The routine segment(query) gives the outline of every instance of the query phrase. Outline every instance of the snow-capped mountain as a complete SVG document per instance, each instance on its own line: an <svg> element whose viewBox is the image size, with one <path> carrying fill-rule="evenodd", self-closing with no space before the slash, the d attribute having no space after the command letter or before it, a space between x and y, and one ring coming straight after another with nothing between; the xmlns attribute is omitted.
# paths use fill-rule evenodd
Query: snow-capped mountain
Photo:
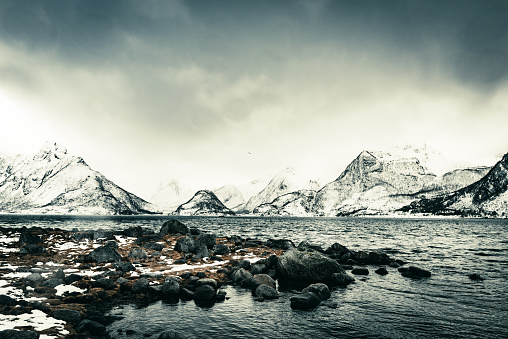
<svg viewBox="0 0 508 339"><path fill-rule="evenodd" d="M244 211L251 212L257 207L263 204L269 203L278 197L288 193L294 192L301 189L314 190L319 188L319 183L316 181L303 178L303 176L299 175L294 168L288 167L280 172L258 193L254 195L243 205L237 208L238 211Z"/></svg>
<svg viewBox="0 0 508 339"><path fill-rule="evenodd" d="M175 210L179 206L187 201L192 198L196 191L197 190L190 187L182 184L176 180L172 180L167 183L160 183L156 191L152 196L150 200L155 205L160 209L165 212L171 212Z"/></svg>
<svg viewBox="0 0 508 339"><path fill-rule="evenodd" d="M244 198L238 187L232 184L227 184L213 191L219 200L227 207L233 210L236 207L245 203L245 199Z"/></svg>
<svg viewBox="0 0 508 339"><path fill-rule="evenodd" d="M484 216L495 216L508 217L508 152L484 177L468 186L451 193L430 199L422 199L414 202L407 206L402 208L403 211L408 211L414 213L450 214Z"/></svg>
<svg viewBox="0 0 508 339"><path fill-rule="evenodd" d="M197 215L208 215L217 216L234 215L235 213L225 206L216 196L212 191L206 190L199 190L190 200L183 204L178 207L172 214L175 215L196 216Z"/></svg>
<svg viewBox="0 0 508 339"><path fill-rule="evenodd" d="M458 164L448 160L436 150L431 148L404 147L392 149L388 151L364 151L348 165L344 172L334 181L327 184L320 190L314 193L304 192L296 192L264 206L260 206L256 211L257 214L266 215L332 216L343 215L362 215L387 214L408 204L412 201L424 197L429 197L446 192L450 192L458 186L462 187L466 186L482 177L490 169L485 167L480 168L456 170L451 172L443 172L451 169Z"/></svg>
<svg viewBox="0 0 508 339"><path fill-rule="evenodd" d="M152 213L156 212L156 208L144 200L124 190L109 180L100 173L91 169L82 158L69 155L64 147L49 142L34 156L0 157L0 210L4 212L27 213L80 214L131 214Z"/></svg>

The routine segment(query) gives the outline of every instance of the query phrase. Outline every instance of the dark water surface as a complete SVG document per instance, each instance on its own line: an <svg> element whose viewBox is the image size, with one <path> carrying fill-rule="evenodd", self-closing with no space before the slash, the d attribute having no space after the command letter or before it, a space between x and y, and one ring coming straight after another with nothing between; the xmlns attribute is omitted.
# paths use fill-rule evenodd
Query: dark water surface
<svg viewBox="0 0 508 339"><path fill-rule="evenodd" d="M262 218L240 217L215 218L197 217L177 217L185 224L222 235L237 235L256 238L287 238L297 243L304 240L325 246L338 242L354 250L384 250L391 256L432 271L432 278L417 280L402 277L396 269L388 268L389 274L383 277L372 272L364 278L357 276L356 282L345 288L332 291L331 301L338 303L336 308L322 306L308 312L291 310L289 300L291 293L282 291L280 300L260 302L254 301L249 291L229 286L225 289L230 299L207 308L198 307L192 301L173 304L157 302L141 309L131 304L114 310L112 314L122 314L125 318L110 326L114 337L142 338L145 333L157 338L159 330L173 329L190 337L203 338L385 338L508 338L508 220L460 219L322 218ZM157 229L170 217L156 216L103 217L38 216L0 215L0 226L25 226L56 227L66 229L121 229L138 225ZM473 281L467 276L472 273L479 273L485 281ZM124 335L126 329L136 330L136 334L129 336Z"/></svg>

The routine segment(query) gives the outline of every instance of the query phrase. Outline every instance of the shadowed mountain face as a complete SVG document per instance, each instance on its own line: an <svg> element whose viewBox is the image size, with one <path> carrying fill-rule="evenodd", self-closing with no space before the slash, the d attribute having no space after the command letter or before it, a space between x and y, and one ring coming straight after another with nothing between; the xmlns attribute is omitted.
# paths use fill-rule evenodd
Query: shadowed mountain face
<svg viewBox="0 0 508 339"><path fill-rule="evenodd" d="M194 195L192 199L185 203L179 206L173 214L176 215L194 216L195 215L215 215L217 216L234 215L235 213L225 206L216 196L212 191L206 190L200 190Z"/></svg>
<svg viewBox="0 0 508 339"><path fill-rule="evenodd" d="M445 170L456 164L446 161L440 153L432 149L405 148L396 149L392 152L368 151L361 152L359 156L349 164L342 174L334 181L329 183L317 192L302 191L290 193L279 198L268 204L263 204L255 210L255 214L266 215L334 216L365 215L388 214L410 203L416 199L433 197L440 194L451 192L457 188L461 188L479 179L490 169L486 167L467 169L460 169L445 173ZM442 171L444 175L436 175Z"/></svg>
<svg viewBox="0 0 508 339"><path fill-rule="evenodd" d="M409 205L402 208L401 211L408 211L414 213L428 213L444 215L462 215L466 216L470 215L483 216L508 216L508 152L484 177L468 186L446 195L430 199L422 199L414 202Z"/></svg>
<svg viewBox="0 0 508 339"><path fill-rule="evenodd" d="M128 192L116 185L98 172L91 169L82 158L69 155L66 149L54 143L48 143L34 156L28 156L0 157L0 211L5 212L29 213L80 214L108 214L131 214L154 213L156 208L144 200Z"/></svg>

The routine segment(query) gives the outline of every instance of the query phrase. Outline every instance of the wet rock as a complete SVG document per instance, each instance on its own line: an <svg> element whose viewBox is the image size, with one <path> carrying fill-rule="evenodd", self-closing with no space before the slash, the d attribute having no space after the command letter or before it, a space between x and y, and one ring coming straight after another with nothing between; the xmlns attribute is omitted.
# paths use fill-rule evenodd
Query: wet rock
<svg viewBox="0 0 508 339"><path fill-rule="evenodd" d="M64 280L57 278L50 278L42 283L41 286L50 288L54 288L59 285L65 284Z"/></svg>
<svg viewBox="0 0 508 339"><path fill-rule="evenodd" d="M128 257L137 260L141 260L149 258L145 250L141 248L134 248L129 252Z"/></svg>
<svg viewBox="0 0 508 339"><path fill-rule="evenodd" d="M484 279L481 275L477 273L472 273L474 274L469 274L468 276L471 280L478 281L483 281Z"/></svg>
<svg viewBox="0 0 508 339"><path fill-rule="evenodd" d="M254 293L256 297L266 299L277 299L279 298L279 294L273 287L265 285L260 285L256 288Z"/></svg>
<svg viewBox="0 0 508 339"><path fill-rule="evenodd" d="M331 283L340 287L345 287L351 283L355 281L355 278L352 276L346 273L336 273L332 275L331 279Z"/></svg>
<svg viewBox="0 0 508 339"><path fill-rule="evenodd" d="M380 275L387 275L388 273L387 269L383 267L380 267L382 268L377 268L379 269L375 270L375 274L376 273Z"/></svg>
<svg viewBox="0 0 508 339"><path fill-rule="evenodd" d="M106 331L106 327L98 322L92 320L86 319L80 322L76 327L76 331L79 333L88 332L93 335L99 335L105 332Z"/></svg>
<svg viewBox="0 0 508 339"><path fill-rule="evenodd" d="M275 289L276 287L276 283L274 279L268 275L266 274L257 274L252 277L260 284L258 285L264 285L269 286Z"/></svg>
<svg viewBox="0 0 508 339"><path fill-rule="evenodd" d="M290 298L291 306L292 309L304 310L308 310L317 307L321 302L321 300L315 293L311 292L306 292L308 293L303 293L299 295L294 296Z"/></svg>
<svg viewBox="0 0 508 339"><path fill-rule="evenodd" d="M277 265L279 271L284 278L291 280L310 282L325 282L329 280L334 273L344 272L338 263L334 260L324 255L317 252L304 252L292 249L280 256Z"/></svg>
<svg viewBox="0 0 508 339"><path fill-rule="evenodd" d="M338 243L335 243L333 244L325 250L325 253L330 255L334 254L338 256L339 256L339 258L345 254L350 252L348 248Z"/></svg>
<svg viewBox="0 0 508 339"><path fill-rule="evenodd" d="M331 295L330 291L327 285L322 283L316 283L310 285L302 290L303 293L312 292L316 294L321 300L329 299Z"/></svg>
<svg viewBox="0 0 508 339"><path fill-rule="evenodd" d="M51 317L56 318L54 319L62 320L67 322L76 323L80 322L81 318L81 315L79 311L68 309L58 309L60 310L56 310L51 313Z"/></svg>
<svg viewBox="0 0 508 339"><path fill-rule="evenodd" d="M378 265L389 265L390 263L390 259L387 254L381 251L372 251L370 252L369 253L369 264Z"/></svg>
<svg viewBox="0 0 508 339"><path fill-rule="evenodd" d="M300 243L297 247L298 250L303 251L310 250L314 250L323 253L324 251L322 247L318 245L312 244L305 240L301 242Z"/></svg>
<svg viewBox="0 0 508 339"><path fill-rule="evenodd" d="M29 275L25 278L25 279L29 285L34 286L43 281L44 279L40 273L33 273Z"/></svg>
<svg viewBox="0 0 508 339"><path fill-rule="evenodd" d="M415 266L410 266L408 267L402 267L398 268L398 270L401 274L402 276L412 278L416 278L431 277L431 272L427 270L422 269Z"/></svg>
<svg viewBox="0 0 508 339"><path fill-rule="evenodd" d="M131 289L132 293L136 294L143 293L147 291L149 286L149 281L145 278L140 278L134 283Z"/></svg>
<svg viewBox="0 0 508 339"><path fill-rule="evenodd" d="M0 331L0 338L17 339L38 339L40 336L40 334L36 332L32 331L24 330L19 330L8 329Z"/></svg>
<svg viewBox="0 0 508 339"><path fill-rule="evenodd" d="M258 281L251 276L251 277L245 279L240 282L240 286L247 289L254 290L260 285Z"/></svg>
<svg viewBox="0 0 508 339"><path fill-rule="evenodd" d="M0 295L0 306L15 306L18 304L17 300L12 298L12 297L5 295Z"/></svg>
<svg viewBox="0 0 508 339"><path fill-rule="evenodd" d="M87 262L103 263L112 262L120 262L122 259L121 255L119 254L117 250L111 247L102 246L95 249L84 257L84 261Z"/></svg>
<svg viewBox="0 0 508 339"><path fill-rule="evenodd" d="M194 253L196 249L196 244L193 238L188 236L184 236L184 237L179 238L176 243L174 249L179 252L188 253Z"/></svg>
<svg viewBox="0 0 508 339"><path fill-rule="evenodd" d="M159 232L160 235L162 236L170 234L172 235L179 234L189 234L189 229L186 225L175 219L171 219L173 220L166 221L162 226Z"/></svg>
<svg viewBox="0 0 508 339"><path fill-rule="evenodd" d="M107 278L101 278L97 280L92 284L92 287L97 288L101 288L105 290L111 290L115 288L116 288L116 286L114 282L111 279Z"/></svg>
<svg viewBox="0 0 508 339"><path fill-rule="evenodd" d="M180 298L185 301L192 300L194 297L194 292L193 292L186 288L181 288L180 294Z"/></svg>
<svg viewBox="0 0 508 339"><path fill-rule="evenodd" d="M229 247L227 245L223 244L217 244L213 246L212 250L215 255L220 255L229 254L231 251Z"/></svg>
<svg viewBox="0 0 508 339"><path fill-rule="evenodd" d="M197 287L194 293L194 300L199 301L213 301L215 298L215 294L216 294L215 290L212 286L208 285L205 285Z"/></svg>
<svg viewBox="0 0 508 339"><path fill-rule="evenodd" d="M231 280L235 283L237 284L246 279L252 277L252 274L248 271L243 268L240 268L240 269L234 272L231 276Z"/></svg>
<svg viewBox="0 0 508 339"><path fill-rule="evenodd" d="M212 286L215 290L218 288L218 283L215 279L209 278L202 278L196 282L196 284L199 288L199 286L208 285Z"/></svg>
<svg viewBox="0 0 508 339"><path fill-rule="evenodd" d="M175 279L171 279L167 281L166 281L162 284L162 288L161 290L162 296L166 299L174 300L178 300L180 295L180 286L179 282Z"/></svg>
<svg viewBox="0 0 508 339"><path fill-rule="evenodd" d="M268 239L265 245L271 248L276 249L288 250L292 248L295 248L295 244L290 240L284 239Z"/></svg>
<svg viewBox="0 0 508 339"><path fill-rule="evenodd" d="M352 274L359 275L369 275L369 270L366 268L354 268L351 272Z"/></svg>
<svg viewBox="0 0 508 339"><path fill-rule="evenodd" d="M191 235L195 235L196 236L201 234L202 233L201 230L200 230L197 228L190 228L190 233Z"/></svg>
<svg viewBox="0 0 508 339"><path fill-rule="evenodd" d="M169 330L171 331L165 331L161 333L160 334L157 339L185 339L185 337L180 335L180 334L175 331Z"/></svg>

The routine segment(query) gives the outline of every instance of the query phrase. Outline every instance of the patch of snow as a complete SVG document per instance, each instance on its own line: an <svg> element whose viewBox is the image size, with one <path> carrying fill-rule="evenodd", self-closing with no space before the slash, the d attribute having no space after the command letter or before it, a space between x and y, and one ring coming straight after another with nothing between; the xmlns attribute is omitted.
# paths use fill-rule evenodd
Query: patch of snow
<svg viewBox="0 0 508 339"><path fill-rule="evenodd" d="M56 319L48 316L43 312L39 310L32 310L32 312L18 315L4 315L0 314L0 331L8 329L15 329L15 327L28 327L32 326L35 331L42 331L53 328L57 329L61 335L66 335L70 333L64 329L65 321ZM46 335L41 335L40 338L53 338L52 336Z"/></svg>
<svg viewBox="0 0 508 339"><path fill-rule="evenodd" d="M75 292L82 293L86 292L86 289L82 289L72 285L63 285L63 284L55 287L56 291L57 290L56 294L57 296L61 296L65 293L68 292L70 293Z"/></svg>

